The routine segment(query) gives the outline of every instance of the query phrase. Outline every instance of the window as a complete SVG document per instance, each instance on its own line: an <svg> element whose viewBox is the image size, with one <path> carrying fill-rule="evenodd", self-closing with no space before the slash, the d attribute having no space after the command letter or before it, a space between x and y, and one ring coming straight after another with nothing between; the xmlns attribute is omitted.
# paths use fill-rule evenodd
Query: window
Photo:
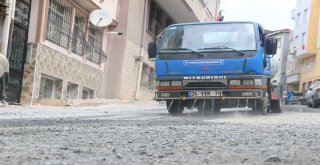
<svg viewBox="0 0 320 165"><path fill-rule="evenodd" d="M88 88L86 88L84 87L82 91L82 99L93 99L94 97L94 90L92 90Z"/></svg>
<svg viewBox="0 0 320 165"><path fill-rule="evenodd" d="M155 88L154 79L155 81L154 70L155 72L154 68L153 68L149 66L145 63L143 63L142 73L141 78L141 84L140 82L141 86L142 86L149 89L153 90Z"/></svg>
<svg viewBox="0 0 320 165"><path fill-rule="evenodd" d="M100 64L101 63L104 61L102 49L102 43L103 31L94 27L91 23L89 29L88 43L87 54L88 52L86 59L94 63Z"/></svg>
<svg viewBox="0 0 320 165"><path fill-rule="evenodd" d="M297 15L296 21L296 25L299 25L300 17L301 14L299 12Z"/></svg>
<svg viewBox="0 0 320 165"><path fill-rule="evenodd" d="M46 39L51 42L59 46L64 48L69 49L75 54L81 56L85 56L84 60L85 59L99 65L105 61L105 54L102 48L103 30L95 28L92 24L88 26L88 17L80 14L79 10L73 10L73 7L63 0L50 0L49 6L48 21ZM73 31L71 35L71 27ZM74 19L71 18L75 15ZM70 26L73 24L73 27ZM75 11L75 13L72 12ZM71 21L74 20L74 22Z"/></svg>
<svg viewBox="0 0 320 165"><path fill-rule="evenodd" d="M305 39L306 33L304 33L306 32L302 33L301 40L301 46L303 47L300 47L304 50L305 49L304 46L305 48L304 42L305 44Z"/></svg>
<svg viewBox="0 0 320 165"><path fill-rule="evenodd" d="M164 35L162 44L160 46L160 52L168 51L172 51L172 49L178 49L180 48L195 49L193 50L207 48L205 51L209 50L216 51L224 51L224 49L217 49L213 48L223 45L237 50L256 50L255 33L253 24L247 23L230 23L228 24L209 24L189 25L185 25L173 26L169 28Z"/></svg>
<svg viewBox="0 0 320 165"><path fill-rule="evenodd" d="M149 15L148 30L154 34L155 36L159 35L162 31L164 29L168 26L174 23L172 19L170 19L168 15L162 10L158 7L154 1L152 1L150 7Z"/></svg>
<svg viewBox="0 0 320 165"><path fill-rule="evenodd" d="M76 84L70 83L68 83L67 88L67 99L77 99L78 97L78 87L80 87Z"/></svg>
<svg viewBox="0 0 320 165"><path fill-rule="evenodd" d="M72 52L78 55L83 56L86 52L86 27L87 23L86 19L82 16L79 14L77 12L75 17L73 30L72 43Z"/></svg>
<svg viewBox="0 0 320 165"><path fill-rule="evenodd" d="M304 71L307 72L312 72L314 68L315 60L314 56L313 58L306 59L304 62Z"/></svg>
<svg viewBox="0 0 320 165"><path fill-rule="evenodd" d="M306 9L304 10L303 19L303 23L306 23L307 21L307 13L308 9Z"/></svg>
<svg viewBox="0 0 320 165"><path fill-rule="evenodd" d="M307 83L303 83L302 88L303 92L307 91L308 89L307 85L305 84Z"/></svg>
<svg viewBox="0 0 320 165"><path fill-rule="evenodd" d="M294 46L295 45L294 47L296 48L298 44L299 40L299 36L297 36L296 35L295 40Z"/></svg>
<svg viewBox="0 0 320 165"><path fill-rule="evenodd" d="M71 18L72 12L71 8L65 2L61 0L50 0L49 3L48 25L46 39L58 45L59 46L66 48L68 47L71 22Z"/></svg>
<svg viewBox="0 0 320 165"><path fill-rule="evenodd" d="M40 85L39 98L52 99L61 99L62 89L62 80L57 79L42 75Z"/></svg>

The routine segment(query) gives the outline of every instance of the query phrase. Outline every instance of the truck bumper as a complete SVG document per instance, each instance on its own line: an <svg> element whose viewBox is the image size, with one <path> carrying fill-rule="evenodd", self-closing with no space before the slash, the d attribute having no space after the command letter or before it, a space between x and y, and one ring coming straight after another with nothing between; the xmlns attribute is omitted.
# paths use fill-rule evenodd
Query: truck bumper
<svg viewBox="0 0 320 165"><path fill-rule="evenodd" d="M255 89L248 89L244 90L220 90L218 91L222 91L223 95L221 96L191 96L191 92L194 92L191 90L171 91L159 91L155 93L155 98L153 99L159 101L166 100L176 100L174 99L181 100L186 100L205 99L215 99L219 100L230 99L261 99L266 97L266 92L265 90Z"/></svg>

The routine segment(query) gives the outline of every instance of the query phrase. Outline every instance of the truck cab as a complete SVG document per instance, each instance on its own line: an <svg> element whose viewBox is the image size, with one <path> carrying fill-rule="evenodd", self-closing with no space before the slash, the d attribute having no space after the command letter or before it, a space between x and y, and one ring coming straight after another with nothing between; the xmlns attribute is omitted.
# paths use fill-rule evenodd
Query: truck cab
<svg viewBox="0 0 320 165"><path fill-rule="evenodd" d="M223 108L248 106L255 112L263 114L270 112L281 112L280 100L273 100L271 96L272 90L270 81L271 79L271 69L270 58L276 53L277 45L277 41L271 38L267 38L262 27L258 23L252 22L218 22L214 23L199 23L177 24L167 27L159 38L157 43L149 43L148 51L150 60L155 60L156 91L154 99L158 101L166 101L167 109L170 114L181 114L185 108L193 109L197 108L199 112L218 112Z"/></svg>

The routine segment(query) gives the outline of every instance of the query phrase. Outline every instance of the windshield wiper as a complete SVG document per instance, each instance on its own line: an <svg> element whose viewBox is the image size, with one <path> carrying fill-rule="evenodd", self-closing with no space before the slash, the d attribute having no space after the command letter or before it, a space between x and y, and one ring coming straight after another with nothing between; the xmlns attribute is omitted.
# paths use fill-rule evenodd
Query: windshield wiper
<svg viewBox="0 0 320 165"><path fill-rule="evenodd" d="M164 50L187 50L199 55L201 56L199 57L205 57L206 55L195 50L194 50L187 48L172 48L168 49L161 49Z"/></svg>
<svg viewBox="0 0 320 165"><path fill-rule="evenodd" d="M246 53L239 50L237 50L233 48L225 46L216 46L218 47L213 47L199 48L196 50L202 50L217 49L229 49L235 52L239 52L243 57L245 54Z"/></svg>

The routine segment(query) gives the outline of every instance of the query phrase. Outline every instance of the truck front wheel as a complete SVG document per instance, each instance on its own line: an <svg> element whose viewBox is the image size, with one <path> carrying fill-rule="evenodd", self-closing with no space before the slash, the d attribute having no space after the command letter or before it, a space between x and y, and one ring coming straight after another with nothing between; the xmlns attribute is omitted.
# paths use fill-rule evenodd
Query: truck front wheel
<svg viewBox="0 0 320 165"><path fill-rule="evenodd" d="M185 106L183 101L179 100L168 100L166 101L166 105L168 112L172 115L180 115L183 111Z"/></svg>

